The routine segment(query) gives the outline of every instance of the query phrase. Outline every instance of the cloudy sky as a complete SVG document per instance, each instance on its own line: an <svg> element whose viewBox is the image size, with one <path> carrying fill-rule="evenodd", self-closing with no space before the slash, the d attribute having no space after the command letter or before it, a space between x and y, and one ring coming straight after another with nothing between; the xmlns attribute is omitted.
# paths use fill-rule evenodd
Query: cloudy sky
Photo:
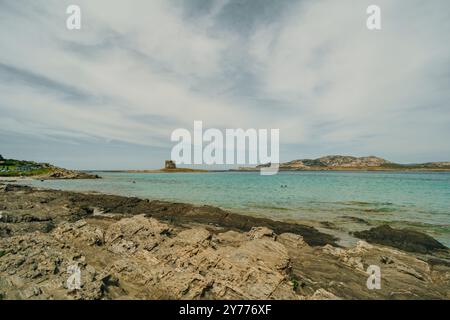
<svg viewBox="0 0 450 320"><path fill-rule="evenodd" d="M450 161L450 1L446 0L297 0L69 0L0 0L0 154L6 157L49 162L65 167L83 169L158 168L171 154L170 134L176 127L192 130L193 120L202 120L205 127L224 128L280 128L281 160L314 157L329 154L377 155L396 162ZM366 7L371 4L380 5L382 12L382 31L369 31L366 27ZM77 31L66 30L66 7L77 3L82 9L82 29Z"/></svg>

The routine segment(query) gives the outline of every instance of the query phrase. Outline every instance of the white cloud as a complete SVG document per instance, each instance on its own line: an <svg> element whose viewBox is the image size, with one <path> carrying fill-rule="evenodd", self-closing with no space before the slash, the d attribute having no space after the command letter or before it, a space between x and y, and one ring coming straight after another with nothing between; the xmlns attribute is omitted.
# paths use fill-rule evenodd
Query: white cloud
<svg viewBox="0 0 450 320"><path fill-rule="evenodd" d="M450 29L447 1L377 1L382 10L382 31L372 32L366 29L366 8L370 1L303 1L289 5L268 21L264 15L241 34L235 26L217 22L228 2L218 0L211 10L200 16L186 18L181 7L169 1L134 1L78 0L82 13L82 31L65 30L65 10L70 1L34 1L27 6L12 0L3 2L4 6L0 12L0 64L6 71L0 78L0 92L1 130L45 137L55 135L89 139L118 140L133 144L170 147L170 133L178 127L191 128L194 120L203 120L206 127L233 128L279 128L282 144L316 145L316 150L326 150L330 144L343 147L342 152L383 153L397 157L422 157L425 151L450 157L450 150L443 137L449 134L449 65L450 47L447 40ZM407 141L417 141L415 145L408 146Z"/></svg>
<svg viewBox="0 0 450 320"><path fill-rule="evenodd" d="M442 1L432 1L425 3L418 1L377 1L382 10L383 30L375 32L367 30L365 24L365 11L369 1L322 1L301 3L291 11L287 19L260 30L254 35L249 50L257 62L255 69L262 77L266 94L289 101L298 112L298 116L313 124L321 120L332 121L342 121L342 127L322 135L321 143L343 141L367 135L386 134L392 132L392 123L401 123L401 118L418 107L430 115L431 121L437 116L429 107L435 103L447 103L449 94L438 88L444 81L448 82L443 73L439 74L439 68L448 68L450 52L450 46L444 41L450 29L447 11L449 4ZM402 131L413 138L424 133L422 128L402 123ZM449 111L447 106L445 116L448 120Z"/></svg>

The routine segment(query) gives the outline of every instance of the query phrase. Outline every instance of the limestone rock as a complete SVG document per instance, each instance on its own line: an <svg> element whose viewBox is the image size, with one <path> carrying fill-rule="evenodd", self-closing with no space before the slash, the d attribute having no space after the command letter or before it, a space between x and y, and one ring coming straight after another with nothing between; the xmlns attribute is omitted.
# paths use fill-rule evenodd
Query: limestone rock
<svg viewBox="0 0 450 320"><path fill-rule="evenodd" d="M266 227L253 227L248 233L248 235L249 239L253 240L254 239L259 239L265 237L271 238L275 238L275 233L270 229Z"/></svg>
<svg viewBox="0 0 450 320"><path fill-rule="evenodd" d="M327 291L324 289L319 289L314 292L314 294L308 299L311 300L341 300L337 296L332 293Z"/></svg>
<svg viewBox="0 0 450 320"><path fill-rule="evenodd" d="M249 218L225 212L221 209L163 202L151 202L135 198L39 190L12 185L6 190L0 190L0 208L2 216L0 223L0 294L2 299L338 299L449 299L450 266L444 252L423 256L361 241L356 246L348 248L336 247L332 241L323 241L322 235L312 228L294 224L274 222L267 219ZM378 265L381 271L382 285L381 290L367 290L366 283L368 275L366 271L369 265ZM70 274L68 267L79 266L81 273L81 287L70 291L66 283ZM54 227L45 229L39 224L52 223Z"/></svg>
<svg viewBox="0 0 450 320"><path fill-rule="evenodd" d="M226 245L237 246L247 239L246 235L240 232L232 231L226 231L228 232L224 232L217 234L215 238L218 242L220 244Z"/></svg>
<svg viewBox="0 0 450 320"><path fill-rule="evenodd" d="M304 246L308 246L304 240L302 236L296 234L288 233L283 233L277 237L277 241L293 248L299 248Z"/></svg>

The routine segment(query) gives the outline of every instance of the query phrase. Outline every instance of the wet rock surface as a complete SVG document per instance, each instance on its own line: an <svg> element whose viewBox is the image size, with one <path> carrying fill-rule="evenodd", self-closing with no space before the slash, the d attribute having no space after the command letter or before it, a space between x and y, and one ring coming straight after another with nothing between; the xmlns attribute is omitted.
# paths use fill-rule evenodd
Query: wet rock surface
<svg viewBox="0 0 450 320"><path fill-rule="evenodd" d="M243 218L234 223L221 215L230 214L220 209L93 194L89 195L9 186L7 191L0 191L1 214L0 225L0 296L4 299L301 299L450 299L450 268L441 257L433 257L433 263L427 261L426 257L413 255L402 251L361 241L354 248L337 248L333 242L315 245L309 232L304 237L294 225L269 222L265 219ZM382 284L381 290L369 290L366 285L368 275L366 271L369 265L381 266ZM72 289L68 283L73 266L80 269L80 288ZM52 222L53 227L44 231L39 224ZM216 214L227 222L216 218L209 222L206 218Z"/></svg>
<svg viewBox="0 0 450 320"><path fill-rule="evenodd" d="M382 225L382 226L371 228L370 230L355 232L354 235L359 238L364 239L370 242L389 246L410 252L425 253L430 253L439 250L448 250L445 246L433 238L423 233L417 231L405 229L394 229L387 225Z"/></svg>
<svg viewBox="0 0 450 320"><path fill-rule="evenodd" d="M174 203L162 201L151 201L144 199L111 195L81 193L52 190L41 190L19 185L5 185L5 192L1 195L8 204L8 211L13 212L28 210L37 215L45 214L52 219L58 221L74 220L93 215L106 215L113 216L144 214L150 217L166 221L172 224L181 226L187 223L194 223L205 224L211 227L244 232L250 231L255 226L268 228L279 234L288 232L302 235L306 242L311 245L335 244L336 239L331 235L323 233L312 227L298 224L276 221L265 218L252 217L233 213L211 206L199 206L183 203Z"/></svg>

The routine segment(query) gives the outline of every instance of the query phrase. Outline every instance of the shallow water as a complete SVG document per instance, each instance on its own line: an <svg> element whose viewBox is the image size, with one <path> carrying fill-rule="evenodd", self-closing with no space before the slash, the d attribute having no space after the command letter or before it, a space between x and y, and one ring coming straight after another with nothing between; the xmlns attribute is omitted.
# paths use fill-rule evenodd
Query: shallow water
<svg viewBox="0 0 450 320"><path fill-rule="evenodd" d="M273 176L262 176L255 172L173 173L152 173L148 174L97 172L104 179L92 180L72 180L28 181L27 184L48 188L79 191L92 191L145 198L213 205L243 213L264 216L279 220L298 220L329 221L342 230L350 231L368 228L368 225L347 217L356 217L375 224L388 222L395 227L408 227L427 232L450 248L450 173L370 172L282 172Z"/></svg>

